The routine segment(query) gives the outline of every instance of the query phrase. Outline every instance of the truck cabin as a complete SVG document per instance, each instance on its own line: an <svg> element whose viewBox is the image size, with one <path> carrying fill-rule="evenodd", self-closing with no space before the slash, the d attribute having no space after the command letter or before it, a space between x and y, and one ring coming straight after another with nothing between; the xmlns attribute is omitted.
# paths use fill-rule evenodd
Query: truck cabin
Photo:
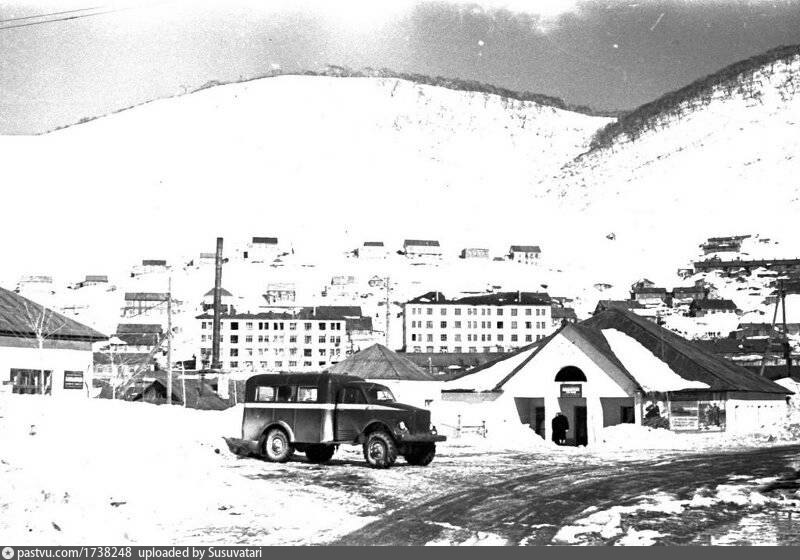
<svg viewBox="0 0 800 560"><path fill-rule="evenodd" d="M320 374L266 374L252 377L247 380L245 387L245 403L273 402L278 403L347 403L376 404L396 401L389 388L382 385L365 381L358 377L346 375Z"/></svg>

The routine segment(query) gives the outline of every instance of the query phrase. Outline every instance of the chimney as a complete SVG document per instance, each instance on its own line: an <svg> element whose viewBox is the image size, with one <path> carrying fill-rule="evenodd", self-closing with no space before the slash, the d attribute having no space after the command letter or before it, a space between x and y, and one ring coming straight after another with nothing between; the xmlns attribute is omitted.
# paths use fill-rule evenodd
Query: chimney
<svg viewBox="0 0 800 560"><path fill-rule="evenodd" d="M221 369L220 356L221 306L221 282L223 258L223 238L219 237L217 239L215 261L215 280L213 302L212 344L212 357L210 367L217 370Z"/></svg>

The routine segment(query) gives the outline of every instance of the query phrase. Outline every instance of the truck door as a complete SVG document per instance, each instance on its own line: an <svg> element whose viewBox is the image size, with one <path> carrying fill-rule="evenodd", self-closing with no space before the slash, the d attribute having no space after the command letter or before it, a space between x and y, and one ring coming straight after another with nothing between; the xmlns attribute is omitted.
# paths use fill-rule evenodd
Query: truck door
<svg viewBox="0 0 800 560"><path fill-rule="evenodd" d="M337 394L335 417L335 427L336 441L347 442L354 441L358 436L363 423L363 417L365 413L366 405L366 399L360 389L356 387L342 387Z"/></svg>

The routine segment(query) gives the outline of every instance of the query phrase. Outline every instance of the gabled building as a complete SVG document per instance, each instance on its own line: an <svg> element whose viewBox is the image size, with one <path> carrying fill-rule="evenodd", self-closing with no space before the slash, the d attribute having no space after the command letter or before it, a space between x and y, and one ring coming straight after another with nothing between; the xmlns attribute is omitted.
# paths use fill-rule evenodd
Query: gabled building
<svg viewBox="0 0 800 560"><path fill-rule="evenodd" d="M77 287L80 288L91 286L100 285L107 285L109 281L107 275L86 275L85 279L78 283Z"/></svg>
<svg viewBox="0 0 800 560"><path fill-rule="evenodd" d="M166 302L169 298L167 293L155 292L127 292L124 296L124 303L121 313L121 317L126 318L137 318L143 322L147 322L146 319L156 319L160 320L166 318L167 310Z"/></svg>
<svg viewBox="0 0 800 560"><path fill-rule="evenodd" d="M524 424L541 437L548 439L552 437L551 420L560 412L569 422L566 440L571 445L591 445L601 440L603 427L627 423L638 424L685 433L722 432L744 433L770 430L786 413L787 389L744 368L713 354L669 331L627 311L611 309L580 323L567 325L546 339L523 348L503 359L473 370L465 376L445 383L442 393L448 414L459 415L464 424L487 422L487 429L496 432ZM451 423L453 419L440 417L439 423Z"/></svg>
<svg viewBox="0 0 800 560"><path fill-rule="evenodd" d="M532 264L538 262L541 252L540 247L533 245L513 245L509 248L508 259L512 261L525 264Z"/></svg>
<svg viewBox="0 0 800 560"><path fill-rule="evenodd" d="M247 250L243 252L244 259L256 263L270 263L280 256L280 250L277 237L252 237L251 241L248 245Z"/></svg>
<svg viewBox="0 0 800 560"><path fill-rule="evenodd" d="M689 312L691 317L704 317L709 315L728 314L738 314L739 311L733 301L726 299L703 299L699 300L694 300L689 307Z"/></svg>
<svg viewBox="0 0 800 560"><path fill-rule="evenodd" d="M235 313L234 299L235 299L232 293L224 288L220 288L220 296L221 312L228 314ZM202 311L211 311L213 314L214 298L214 287L205 293L202 302Z"/></svg>
<svg viewBox="0 0 800 560"><path fill-rule="evenodd" d="M551 311L552 325L555 330L560 327L565 323L577 323L577 316L575 310L567 307L553 306Z"/></svg>
<svg viewBox="0 0 800 560"><path fill-rule="evenodd" d="M385 259L387 254L383 241L365 241L361 247L355 250L357 257L361 259Z"/></svg>
<svg viewBox="0 0 800 560"><path fill-rule="evenodd" d="M408 259L430 260L439 260L442 256L442 249L438 240L424 240L406 239L403 244L403 252Z"/></svg>
<svg viewBox="0 0 800 560"><path fill-rule="evenodd" d="M92 386L93 357L92 344L108 338L93 329L13 292L0 288L0 389L13 393L30 394L44 394L88 397Z"/></svg>
<svg viewBox="0 0 800 560"><path fill-rule="evenodd" d="M692 301L699 300L705 300L708 296L708 290L701 283L693 286L683 287L677 287L673 288L671 296L672 306L682 305L689 305Z"/></svg>
<svg viewBox="0 0 800 560"><path fill-rule="evenodd" d="M666 288L643 286L634 288L631 294L631 299L645 306L654 305L671 305L671 300L667 292Z"/></svg>

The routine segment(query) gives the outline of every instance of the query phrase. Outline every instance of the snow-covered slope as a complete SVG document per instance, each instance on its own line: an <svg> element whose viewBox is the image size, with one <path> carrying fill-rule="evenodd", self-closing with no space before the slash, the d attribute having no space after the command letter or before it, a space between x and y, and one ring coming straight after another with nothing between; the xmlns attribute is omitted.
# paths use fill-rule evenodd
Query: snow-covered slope
<svg viewBox="0 0 800 560"><path fill-rule="evenodd" d="M577 221L587 239L599 239L596 246L605 247L604 258L617 264L633 260L651 275L647 265L677 267L679 255L709 235L725 235L740 231L757 231L790 241L798 236L791 234L800 204L800 47L786 47L737 64L638 109L599 134L591 150L569 163L552 179L545 182L549 198L560 199L566 212L581 208ZM615 231L615 243L606 243L599 234ZM787 257L797 253L798 244L788 247Z"/></svg>
<svg viewBox="0 0 800 560"><path fill-rule="evenodd" d="M0 228L5 239L13 232L33 232L18 245L3 244L0 254L5 262L28 263L49 259L64 265L82 259L91 247L93 263L113 262L133 250L163 256L194 254L213 245L214 236L279 235L293 239L296 247L349 249L367 239L438 237L464 238L466 244L538 242L546 229L530 219L532 185L587 148L592 134L611 120L483 93L452 90L395 79L282 76L206 89L192 94L153 102L45 135L33 137L0 137L0 150L4 155L4 181L12 185L10 203L23 211L5 216Z"/></svg>

